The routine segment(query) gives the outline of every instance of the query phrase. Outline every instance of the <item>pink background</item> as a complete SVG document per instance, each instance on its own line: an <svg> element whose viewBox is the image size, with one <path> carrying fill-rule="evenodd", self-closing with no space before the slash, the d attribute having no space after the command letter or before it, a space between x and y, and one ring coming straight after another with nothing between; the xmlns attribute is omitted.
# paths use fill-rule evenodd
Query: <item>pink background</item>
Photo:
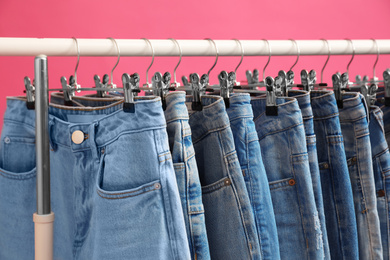
<svg viewBox="0 0 390 260"><path fill-rule="evenodd" d="M161 1L146 0L140 1L117 0L105 1L96 0L87 2L78 0L58 1L45 0L29 1L0 0L0 37L91 38L102 38L111 37L119 39L136 39L140 38L159 39L173 38L180 39L202 39L206 38L221 39L270 39L342 39L346 38L359 39L390 39L390 0L347 0L343 1L329 0L299 0L295 1L283 0L212 1L208 0L189 1L185 0ZM0 130L2 125L2 119L6 106L6 96L21 95L24 88L23 77L27 75L33 79L33 57L0 57ZM109 72L117 60L112 57L105 58L97 57L81 57L78 73L78 82L84 87L93 86L93 74L102 75ZM73 73L76 62L76 57L49 57L49 87L60 88L60 76L68 77ZM123 57L114 73L114 80L119 86L122 73L141 73L141 83L145 83L145 71L150 62L150 57L139 58ZM210 57L184 57L178 71L178 77L194 72L201 74L207 72L215 60ZM356 56L350 68L351 77L360 74L372 76L372 67L376 57L372 55ZM330 82L331 74L337 71L344 72L351 56L335 56L330 59L324 75L324 81ZM298 76L301 69L316 69L318 75L326 59L326 56L316 57L305 56L300 59L294 70ZM295 57L273 57L267 70L266 75L275 76L279 69L287 70L295 62ZM257 68L261 71L268 57L246 57L238 72L238 80L245 80L245 70ZM157 57L148 77L155 72L173 71L178 58ZM240 57L221 57L211 76L211 82L217 82L217 73L222 70L233 70ZM390 55L381 55L377 67L377 77L382 78L382 71L390 66Z"/></svg>

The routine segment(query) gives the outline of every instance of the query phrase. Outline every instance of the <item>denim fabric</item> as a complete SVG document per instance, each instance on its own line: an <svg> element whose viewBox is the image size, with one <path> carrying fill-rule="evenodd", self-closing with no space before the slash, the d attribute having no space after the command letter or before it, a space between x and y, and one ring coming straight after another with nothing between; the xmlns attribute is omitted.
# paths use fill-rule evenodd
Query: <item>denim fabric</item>
<svg viewBox="0 0 390 260"><path fill-rule="evenodd" d="M121 102L104 107L89 108L67 107L51 104L50 111L49 131L51 146L51 187L52 209L56 216L54 224L54 259L155 259L156 257L164 259L190 259L190 255L182 210L169 147L164 116L159 98L137 98L135 113L124 113L121 109ZM23 179L26 174L7 173L4 179L0 177L0 197L13 196L20 200L34 196L34 188L25 189ZM34 129L34 114L28 114L24 100L11 99L8 103L5 119L29 126ZM32 232L23 245L13 237L5 237L1 232L0 239L8 241L0 247L15 249L4 259L32 259L33 255L29 249L34 246ZM16 206L2 200L4 210L0 210L0 215L10 211L13 217L22 216L28 207ZM23 219L19 218L12 230L16 234L23 233L22 227L28 225L32 226L30 211ZM79 144L72 142L71 135L78 130L84 134L84 141ZM4 152L16 156L21 150L9 149ZM20 183L8 188L10 179L17 179ZM9 229L8 218L6 223L0 223L1 228ZM4 139L13 132L3 131ZM12 251L0 249L0 254Z"/></svg>
<svg viewBox="0 0 390 260"><path fill-rule="evenodd" d="M382 259L382 249L380 233L380 223L377 208L375 188L369 130L367 109L363 95L354 92L343 94L343 108L339 109L340 119L340 123L344 140L345 151L346 155L354 199L355 211L357 223L359 247L359 259Z"/></svg>
<svg viewBox="0 0 390 260"><path fill-rule="evenodd" d="M307 150L305 133L302 119L302 115L296 99L292 98L277 98L278 110L278 116L267 116L265 112L266 104L266 98L257 98L251 100L254 116L254 120L261 148L261 151L269 182L277 226L279 241L281 259L324 259L324 254L321 227L314 196L310 172L309 161Z"/></svg>
<svg viewBox="0 0 390 260"><path fill-rule="evenodd" d="M382 110L383 114L384 127L385 133L385 137L388 145L390 145L390 106L388 106L377 104L380 105L380 109Z"/></svg>
<svg viewBox="0 0 390 260"><path fill-rule="evenodd" d="M253 118L252 108L250 102L250 94L233 94L230 98L230 106L227 110L234 139L235 146L238 158L244 178L249 197L255 217L257 232L259 236L260 248L262 259L268 259L273 260L280 259L279 244L275 218L269 186L267 177L261 154L260 146Z"/></svg>
<svg viewBox="0 0 390 260"><path fill-rule="evenodd" d="M221 97L211 96L206 95L201 97L201 101L203 105L202 111L192 111L191 106L192 96L187 97L187 105L190 116L189 122L192 132L192 137L200 179L202 186L203 202L205 210L205 215L207 232L209 243L211 259L261 259L258 236L256 229L255 221L244 179L241 170L234 144L234 140L223 100Z"/></svg>
<svg viewBox="0 0 390 260"><path fill-rule="evenodd" d="M381 237L383 252L383 259L389 259L390 254L389 253L390 246L389 245L389 233L390 228L389 224L390 188L390 156L387 141L386 143L383 119L383 114L380 108L376 106L371 106L369 127L373 167L377 200L377 208L380 221Z"/></svg>
<svg viewBox="0 0 390 260"><path fill-rule="evenodd" d="M319 91L315 90L310 92L311 96L311 104L314 117L314 127L317 143L317 152L320 170L321 181L327 232L331 257L333 259L359 259L358 242L356 219L354 212L353 195L349 176L344 147L344 142L340 125L338 109L333 91Z"/></svg>
<svg viewBox="0 0 390 260"><path fill-rule="evenodd" d="M323 243L325 259L330 259L330 254L327 233L322 193L321 182L318 160L316 142L316 137L314 131L313 114L311 106L310 97L310 93L306 91L298 90L291 90L288 92L288 96L296 98L302 114L304 125L306 137L306 143L308 152L309 160L310 171L312 180L313 190L315 198L318 213L321 226Z"/></svg>
<svg viewBox="0 0 390 260"><path fill-rule="evenodd" d="M210 255L205 222L204 209L202 201L202 191L197 168L194 149L192 144L191 131L189 124L189 116L185 102L186 96L185 92L173 92L166 95L166 101L167 107L165 111L165 116L167 124L167 131L169 139L169 144L172 155L172 158L181 199L189 245L192 259L210 259Z"/></svg>

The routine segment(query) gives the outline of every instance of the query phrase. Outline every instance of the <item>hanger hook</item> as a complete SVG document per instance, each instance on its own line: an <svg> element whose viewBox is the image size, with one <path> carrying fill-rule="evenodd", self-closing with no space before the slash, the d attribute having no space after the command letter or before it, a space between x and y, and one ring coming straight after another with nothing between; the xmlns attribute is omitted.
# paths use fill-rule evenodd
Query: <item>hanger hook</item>
<svg viewBox="0 0 390 260"><path fill-rule="evenodd" d="M263 39L263 42L264 40L267 44L269 52L269 57L267 62L263 69L263 73L262 78L263 78L263 82L265 82L265 71L270 62L271 57L272 53L272 51L268 40L267 39Z"/></svg>
<svg viewBox="0 0 390 260"><path fill-rule="evenodd" d="M373 67L373 77L374 81L376 77L376 66L379 59L380 52L379 47L377 43L376 39L372 39L376 46L377 50L377 57Z"/></svg>
<svg viewBox="0 0 390 260"><path fill-rule="evenodd" d="M176 76L176 71L178 67L181 62L182 58L182 50L180 45L176 39L170 38L170 40L174 42L178 48L180 52L180 57L179 61L174 69L174 83L176 83L177 85Z"/></svg>
<svg viewBox="0 0 390 260"><path fill-rule="evenodd" d="M144 42L145 40L149 45L152 51L152 59L151 63L147 69L146 72L146 84L149 84L148 77L149 70L153 64L154 63L155 51L149 39L143 38Z"/></svg>
<svg viewBox="0 0 390 260"><path fill-rule="evenodd" d="M331 48L327 39L320 39L325 42L326 42L328 49L328 57L321 71L321 83L323 83L323 74L325 67L326 67L331 55Z"/></svg>
<svg viewBox="0 0 390 260"><path fill-rule="evenodd" d="M299 59L300 55L300 49L298 43L297 44L296 40L292 39L289 40L293 42L294 42L295 45L297 50L297 58L294 64L291 66L290 71L292 70L297 63Z"/></svg>
<svg viewBox="0 0 390 260"><path fill-rule="evenodd" d="M235 69L235 74L237 74L237 71L241 64L243 60L244 56L244 49L240 40L236 39L232 39L234 40L240 45L241 53L241 59L239 63Z"/></svg>
<svg viewBox="0 0 390 260"><path fill-rule="evenodd" d="M109 37L108 39L109 39L114 42L115 45L117 49L117 54L118 58L116 63L114 67L112 68L111 73L110 79L111 85L115 85L113 83L113 72L117 66L120 60L120 49L117 43L117 41L113 38Z"/></svg>
<svg viewBox="0 0 390 260"><path fill-rule="evenodd" d="M218 60L219 52L216 44L215 41L209 38L207 38L205 39L213 43L214 47L215 47L216 55L216 59L213 65L210 69L207 74L209 76L211 71L213 70L216 65Z"/></svg>
<svg viewBox="0 0 390 260"><path fill-rule="evenodd" d="M75 41L77 49L77 63L75 69L74 77L75 81L75 85L77 86L77 72L79 64L80 56L80 51L78 41L75 37L73 37L71 38Z"/></svg>
<svg viewBox="0 0 390 260"><path fill-rule="evenodd" d="M350 39L345 39L347 40L351 43L353 50L352 58L351 59L347 66L347 73L349 76L349 67L353 60L355 55L355 47L352 40Z"/></svg>

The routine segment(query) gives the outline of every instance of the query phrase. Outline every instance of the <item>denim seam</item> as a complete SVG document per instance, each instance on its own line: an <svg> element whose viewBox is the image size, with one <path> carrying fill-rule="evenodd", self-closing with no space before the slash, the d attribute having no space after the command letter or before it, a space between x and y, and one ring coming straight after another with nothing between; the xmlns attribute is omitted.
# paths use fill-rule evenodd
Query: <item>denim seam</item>
<svg viewBox="0 0 390 260"><path fill-rule="evenodd" d="M223 126L218 128L210 129L204 134L202 135L196 140L194 141L193 139L193 145L198 142L199 142L210 134L214 132L218 132L222 131L227 128L230 127L230 124L227 124Z"/></svg>
<svg viewBox="0 0 390 260"><path fill-rule="evenodd" d="M366 215L365 220L368 229L369 245L370 255L371 257L374 255L373 248L373 243L372 239L371 226L369 220L368 222L367 211L368 211L366 201L365 190L365 186L363 185L363 181L361 173L361 169L359 157L359 149L357 149L358 145L358 139L356 136L355 141L356 152L357 162L357 171L359 176L359 180L361 183L361 191L363 199L361 203L364 205L363 213ZM354 130L354 135L357 136L355 125L355 123L353 128ZM365 115L364 119L366 117Z"/></svg>
<svg viewBox="0 0 390 260"><path fill-rule="evenodd" d="M36 171L33 172L25 175L18 175L14 176L5 172L1 170L0 171L0 176L2 176L6 178L11 179L23 181L24 180L28 180L32 178L36 177Z"/></svg>
<svg viewBox="0 0 390 260"><path fill-rule="evenodd" d="M23 122L7 118L4 118L3 120L3 124L4 126L6 122L8 122L22 125L26 126L30 128L35 131L35 129L34 125L27 124L26 122Z"/></svg>
<svg viewBox="0 0 390 260"><path fill-rule="evenodd" d="M340 224L341 223L340 216L340 211L338 203L336 203L337 199L336 197L336 193L334 177L333 166L333 162L330 150L330 145L329 144L334 144L340 143L342 142L337 142L333 143L328 141L328 136L326 136L327 141L330 143L327 145L328 150L327 155L329 162L329 170L331 178L332 188L332 195L333 200L332 202L335 207L337 220L337 228L339 236L339 242L338 240L339 247L342 253L343 257L347 255L345 251L345 247L342 241L344 241L343 234ZM325 123L324 125L326 129L327 128Z"/></svg>
<svg viewBox="0 0 390 260"><path fill-rule="evenodd" d="M365 116L356 117L358 118L348 119L342 119L342 116L340 116L340 124L345 123L351 123L367 118L367 115L363 115Z"/></svg>
<svg viewBox="0 0 390 260"><path fill-rule="evenodd" d="M303 124L302 120L300 123L293 125L283 129L271 132L270 132L266 134L260 138L259 137L259 141L260 141L266 137L270 135L276 134L282 132L287 131L300 125L304 125Z"/></svg>
<svg viewBox="0 0 390 260"><path fill-rule="evenodd" d="M249 129L248 124L247 124L245 119L244 118L245 122L244 123L245 127L246 155L247 160L246 165L247 165L247 169L246 171L249 175L250 192L252 196L252 198L255 198L254 194L254 190L252 178L252 175L250 171L250 162L251 162L249 158L250 154L249 153L249 144L251 143L249 139ZM256 226L256 228L258 232L259 246L260 255L260 259L264 259L264 251L263 247L261 234L260 230L258 230L257 229L260 225L260 223L257 223L257 218L256 216L261 213L255 211L254 199L250 204L251 204L253 211L255 214L254 218Z"/></svg>
<svg viewBox="0 0 390 260"><path fill-rule="evenodd" d="M99 190L97 192L100 197L106 199L115 200L120 199L124 199L126 198L139 196L146 193L153 191L158 190L158 188L155 188L147 190L147 188L154 186L157 182L152 184L151 185L140 188L134 191L125 192L119 193L110 194ZM131 193L135 193L144 189L146 190L140 193L134 194ZM109 197L104 195L120 196L121 197ZM127 194L129 195L123 196L120 195L124 195Z"/></svg>
<svg viewBox="0 0 390 260"><path fill-rule="evenodd" d="M166 120L167 125L168 124L173 122L176 121L189 120L189 117L187 116L182 116L180 117L175 117L168 120Z"/></svg>
<svg viewBox="0 0 390 260"><path fill-rule="evenodd" d="M297 196L299 205L299 209L301 218L301 223L305 239L306 245L306 253L309 257L308 246L308 240L307 231L305 228L303 214L302 210L303 212L302 204L297 187L295 187L295 189ZM293 158L297 156L295 156L291 155L290 160L290 162L292 166L292 172L294 179L295 180L296 180L296 176ZM289 142L289 147L292 147L290 138L288 138ZM307 156L307 153L306 154Z"/></svg>
<svg viewBox="0 0 390 260"><path fill-rule="evenodd" d="M285 179L275 182L271 183L270 186L274 186L274 184L277 184L285 182L286 184L287 185L279 186L274 188L270 188L270 190L275 190L275 191L286 187L291 186L288 182L291 180L295 179L293 178L288 178L287 180Z"/></svg>
<svg viewBox="0 0 390 260"><path fill-rule="evenodd" d="M195 152L194 152L183 159L185 160L186 161L187 161L195 156Z"/></svg>
<svg viewBox="0 0 390 260"><path fill-rule="evenodd" d="M325 116L319 117L315 115L314 116L313 120L317 121L321 120L325 120L333 118L340 115L339 114L337 111L337 113L333 113Z"/></svg>
<svg viewBox="0 0 390 260"><path fill-rule="evenodd" d="M247 242L248 249L250 253L251 257L251 259L253 259L252 242L250 239L246 223L245 222L246 218L244 216L242 206L240 201L235 183L231 176L229 164L232 161L227 158L229 156L228 153L225 157L224 155L225 166L227 170L227 174L231 181L231 186L235 195L236 201L239 207L240 214L241 216L241 220L244 230ZM226 154L225 147L224 148L223 142L220 141L222 150L223 153ZM221 132L218 132L219 141L222 139ZM232 155L236 154L236 151L230 154ZM235 159L237 159L238 160L236 156Z"/></svg>

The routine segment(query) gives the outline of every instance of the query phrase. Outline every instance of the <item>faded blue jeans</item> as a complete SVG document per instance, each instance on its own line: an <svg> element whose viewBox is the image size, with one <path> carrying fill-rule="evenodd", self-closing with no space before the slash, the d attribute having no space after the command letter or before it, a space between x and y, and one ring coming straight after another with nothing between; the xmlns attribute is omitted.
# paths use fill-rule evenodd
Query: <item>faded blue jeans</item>
<svg viewBox="0 0 390 260"><path fill-rule="evenodd" d="M234 140L224 102L221 97L204 95L200 98L203 105L202 111L191 111L192 96L187 96L187 105L190 117L189 122L191 128L193 143L202 189L206 223L211 259L261 259L259 243L255 220L250 201L235 148Z"/></svg>
<svg viewBox="0 0 390 260"><path fill-rule="evenodd" d="M362 94L352 92L343 94L343 108L339 109L340 117L340 123L344 140L345 150L354 199L355 211L357 223L359 247L359 259L382 259L382 250L379 218L377 208L375 185L369 132L367 107Z"/></svg>
<svg viewBox="0 0 390 260"><path fill-rule="evenodd" d="M278 110L278 116L268 116L265 114L266 104L265 98L254 98L251 102L253 110L255 124L261 148L261 152L269 182L277 226L279 241L281 259L323 259L324 257L322 234L320 222L314 196L310 171L309 160L306 144L306 139L302 116L297 100L293 98L277 98Z"/></svg>
<svg viewBox="0 0 390 260"><path fill-rule="evenodd" d="M167 124L167 131L169 139L169 144L172 155L173 165L175 170L184 216L189 245L192 259L205 260L210 259L210 255L208 242L205 223L204 209L202 201L202 191L197 168L194 149L192 143L191 130L189 124L189 115L185 104L186 96L185 92L178 92L169 93L166 97L166 101L167 107L165 111L165 116Z"/></svg>
<svg viewBox="0 0 390 260"><path fill-rule="evenodd" d="M300 107L303 119L305 129L306 139L307 148L309 157L309 162L314 194L320 221L322 233L322 237L324 249L325 259L330 259L330 254L326 226L322 192L320 175L317 152L316 141L316 136L314 132L313 114L311 106L310 97L310 93L306 91L298 90L291 90L288 92L288 96L296 98Z"/></svg>
<svg viewBox="0 0 390 260"><path fill-rule="evenodd" d="M383 252L383 259L389 259L389 236L390 228L389 224L390 220L389 217L390 195L390 155L387 142L386 142L383 118L383 113L379 107L375 106L370 106L370 117L369 128L373 166L373 170L375 181L375 185L377 201L377 208L380 221L381 236Z"/></svg>
<svg viewBox="0 0 390 260"><path fill-rule="evenodd" d="M275 260L280 259L279 244L276 223L268 180L262 158L261 153L260 146L253 118L253 113L250 101L250 95L245 93L240 94L232 94L230 98L230 106L227 110L234 139L235 146L239 162L240 162L242 172L254 214L260 243L260 251L263 259Z"/></svg>
<svg viewBox="0 0 390 260"><path fill-rule="evenodd" d="M344 142L340 125L338 109L335 97L332 91L320 91L314 90L310 92L311 98L311 104L314 117L314 129L317 141L317 152L320 170L321 181L327 232L331 257L333 259L359 259L357 227L355 215L351 182L349 176L344 146Z"/></svg>
<svg viewBox="0 0 390 260"><path fill-rule="evenodd" d="M51 189L52 209L56 216L54 224L54 259L154 259L158 257L164 259L190 259L190 255L182 210L166 130L166 123L159 98L137 98L136 113L123 113L121 101L104 107L67 107L51 104L49 111L49 131L51 147ZM34 111L27 110L24 99L8 99L8 105L4 120L2 139L7 146L1 146L1 151L6 157L0 177L0 226L3 232L0 233L0 259L34 259L33 247L34 243L32 215L35 210L35 167L33 141L35 120ZM27 154L27 161L12 161L7 158L20 158L20 154ZM72 136L83 136L81 142L73 142ZM11 196L14 200L2 200Z"/></svg>

